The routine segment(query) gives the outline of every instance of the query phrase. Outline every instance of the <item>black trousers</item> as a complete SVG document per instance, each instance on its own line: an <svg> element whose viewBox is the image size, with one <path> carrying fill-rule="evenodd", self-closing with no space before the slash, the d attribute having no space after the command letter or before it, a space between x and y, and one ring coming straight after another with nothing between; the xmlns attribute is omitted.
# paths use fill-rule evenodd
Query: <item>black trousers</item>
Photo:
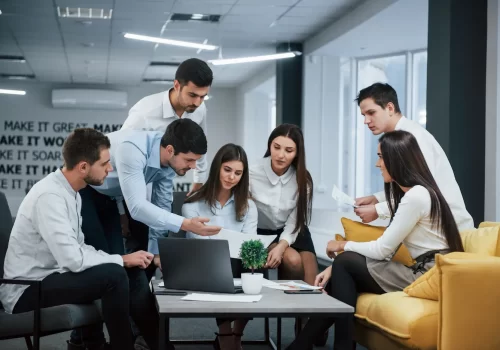
<svg viewBox="0 0 500 350"><path fill-rule="evenodd" d="M385 292L371 276L366 265L366 258L362 255L352 252L344 252L334 259L332 266L332 273L331 278L325 289L329 295L355 308L358 294L363 292L379 294L384 294ZM333 318L310 318L306 325L297 337L287 349L292 350L297 350L312 349L314 341L335 323L335 333L334 350L352 350L354 339L354 315Z"/></svg>
<svg viewBox="0 0 500 350"><path fill-rule="evenodd" d="M158 332L159 318L156 310L154 298L149 288L148 281L144 272L138 268L125 269L119 265L110 263L96 266L79 273L58 273L50 275L41 282L42 294L41 307L48 307L66 304L85 304L101 299L103 317L109 333L112 349L121 350L134 350L134 340L129 319L130 314L152 350L158 349ZM14 313L26 312L34 309L36 298L35 290L29 287L21 296L14 309Z"/></svg>
<svg viewBox="0 0 500 350"><path fill-rule="evenodd" d="M148 236L148 227L142 223L132 219L125 204L125 209L129 219L129 227L131 234L124 242L121 229L120 216L117 206L116 201L107 196L102 194L94 189L90 186L86 186L85 188L79 191L82 201L82 228L85 238L85 243L107 253L123 255L125 252L130 253L140 250L147 250ZM95 347L105 342L105 338L103 330L102 324L97 324L74 330L71 334L70 339L72 343L77 344L83 343L89 346ZM140 271L146 274L147 281L150 281L155 271L154 265L150 265L148 269Z"/></svg>

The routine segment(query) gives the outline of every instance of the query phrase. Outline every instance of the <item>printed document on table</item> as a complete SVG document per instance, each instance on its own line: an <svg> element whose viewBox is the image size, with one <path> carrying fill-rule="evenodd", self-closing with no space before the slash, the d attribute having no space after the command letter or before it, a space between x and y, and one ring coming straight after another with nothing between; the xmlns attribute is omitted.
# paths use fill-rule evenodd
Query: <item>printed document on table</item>
<svg viewBox="0 0 500 350"><path fill-rule="evenodd" d="M273 242L277 235L266 235L248 234L230 230L226 229L222 229L217 235L210 236L211 239L218 239L227 240L229 244L230 253L230 257L233 258L239 259L240 249L243 242L251 240L259 240L263 243L266 248Z"/></svg>
<svg viewBox="0 0 500 350"><path fill-rule="evenodd" d="M351 197L338 189L338 187L334 185L333 187L332 194L332 198L337 201L343 204L345 204L356 208L359 207L355 205L355 200Z"/></svg>

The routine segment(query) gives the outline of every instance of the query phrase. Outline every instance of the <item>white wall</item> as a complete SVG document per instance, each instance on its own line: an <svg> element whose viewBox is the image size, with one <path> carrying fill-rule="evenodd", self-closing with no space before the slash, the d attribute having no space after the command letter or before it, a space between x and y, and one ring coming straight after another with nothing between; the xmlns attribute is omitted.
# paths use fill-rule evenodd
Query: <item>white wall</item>
<svg viewBox="0 0 500 350"><path fill-rule="evenodd" d="M492 221L500 221L500 113L500 24L500 7L499 0L488 0L487 54L486 103L485 167L485 220Z"/></svg>
<svg viewBox="0 0 500 350"><path fill-rule="evenodd" d="M274 91L265 92L263 86L270 87L269 81L275 78L275 63L273 62L257 74L251 79L239 86L236 92L236 97L237 113L240 133L237 138L241 140L240 144L246 151L250 163L257 159L262 157L265 152L267 145L267 139L270 133L269 122L271 115L270 100L275 95Z"/></svg>
<svg viewBox="0 0 500 350"><path fill-rule="evenodd" d="M5 95L0 95L0 191L5 192L14 215L30 183L43 177L43 165L52 167L61 165L60 154L61 147L56 144L52 146L44 145L44 137L60 137L60 141L69 133L68 129L64 130L59 129L61 125L74 127L83 126L92 127L96 124L107 125L111 128L119 128L127 116L129 108L144 96L165 90L166 86L146 85L137 87L123 86L90 86L51 84L39 83L3 82L0 87L8 89L19 89L28 91L25 96ZM224 144L230 142L238 142L238 125L236 116L235 93L233 89L221 89L213 88L210 93L213 98L206 102L208 111L208 158L209 164L216 151ZM51 91L55 88L78 88L118 89L128 93L128 108L121 110L54 109L51 105ZM5 130L7 121L16 121L33 122L34 131ZM8 136L20 136L23 145L7 145ZM52 159L48 160L35 159L39 151L51 152ZM193 175L188 173L182 182L191 182ZM34 145L35 137L39 137L38 146ZM47 123L47 131L39 132L45 128L43 123ZM9 171L15 170L15 174L5 174ZM29 140L30 136L32 144L28 146ZM6 165L12 165L8 170Z"/></svg>

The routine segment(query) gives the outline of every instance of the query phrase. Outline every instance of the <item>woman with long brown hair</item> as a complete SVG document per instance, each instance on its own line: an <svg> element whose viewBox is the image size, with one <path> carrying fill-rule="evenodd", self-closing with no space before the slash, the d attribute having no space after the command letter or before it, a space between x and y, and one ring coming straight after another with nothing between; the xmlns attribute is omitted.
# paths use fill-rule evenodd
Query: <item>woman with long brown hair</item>
<svg viewBox="0 0 500 350"><path fill-rule="evenodd" d="M242 147L234 144L226 144L217 152L211 165L207 182L199 189L187 198L182 208L182 213L185 218L198 217L204 217L209 218L212 224L234 231L245 233L255 234L257 230L257 209L255 204L249 197L249 171L246 153ZM241 335L249 319L217 319L219 330L214 345L215 349L228 350L241 349ZM231 259L231 263L234 277L240 277L242 272L241 259ZM188 232L185 235L189 238L204 239L217 238L217 236L202 236Z"/></svg>
<svg viewBox="0 0 500 350"><path fill-rule="evenodd" d="M303 280L310 284L314 283L318 268L314 246L307 226L311 218L313 187L313 180L306 168L304 141L302 131L298 126L290 124L282 124L275 128L269 136L267 150L263 158L250 167L250 189L252 197L256 203L259 215L258 222L258 234L269 235L277 235L275 242L270 245L266 268L278 268L279 278L291 280L296 279Z"/></svg>
<svg viewBox="0 0 500 350"><path fill-rule="evenodd" d="M353 242L329 241L327 249L328 256L335 257L332 266L328 268L317 276L315 285L324 286L329 295L356 308L358 293L371 293L382 294L387 292L400 291L409 285L433 266L435 254L456 251L464 251L458 228L450 208L429 169L415 137L409 132L399 130L384 134L380 139L378 150L379 159L376 166L380 168L385 185L386 199L390 206L391 220L383 235L375 241L365 242ZM353 350L354 320L352 316L340 318L310 319L303 330L287 349L292 350L312 349L311 339L321 334L335 322L335 339L334 350ZM409 267L390 259L403 242L416 262L415 266ZM335 252L346 251L336 257Z"/></svg>

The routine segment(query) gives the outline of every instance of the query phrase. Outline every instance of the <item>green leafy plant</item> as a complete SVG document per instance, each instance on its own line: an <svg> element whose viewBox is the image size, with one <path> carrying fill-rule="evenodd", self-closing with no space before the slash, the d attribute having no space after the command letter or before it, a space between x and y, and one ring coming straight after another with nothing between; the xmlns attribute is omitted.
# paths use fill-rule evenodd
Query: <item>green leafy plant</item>
<svg viewBox="0 0 500 350"><path fill-rule="evenodd" d="M242 261L243 267L251 270L253 275L255 269L262 268L266 264L268 252L263 243L259 240L250 240L245 242L241 245L240 252L240 257Z"/></svg>

